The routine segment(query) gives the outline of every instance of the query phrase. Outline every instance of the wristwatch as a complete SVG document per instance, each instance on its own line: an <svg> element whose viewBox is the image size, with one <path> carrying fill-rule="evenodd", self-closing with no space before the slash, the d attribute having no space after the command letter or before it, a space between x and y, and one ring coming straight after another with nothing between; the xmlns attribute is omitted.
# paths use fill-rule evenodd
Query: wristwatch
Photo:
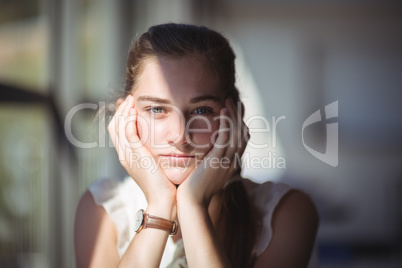
<svg viewBox="0 0 402 268"><path fill-rule="evenodd" d="M155 216L151 215L147 213L142 209L140 209L136 214L135 218L134 229L137 233L146 228L153 228L168 231L170 235L175 235L177 232L178 226L176 221L172 221Z"/></svg>

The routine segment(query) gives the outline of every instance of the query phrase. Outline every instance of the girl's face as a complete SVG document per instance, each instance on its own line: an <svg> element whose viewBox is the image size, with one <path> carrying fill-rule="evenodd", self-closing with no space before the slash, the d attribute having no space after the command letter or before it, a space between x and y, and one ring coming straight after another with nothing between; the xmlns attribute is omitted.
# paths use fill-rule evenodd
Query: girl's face
<svg viewBox="0 0 402 268"><path fill-rule="evenodd" d="M218 116L224 102L224 97L218 81L208 70L203 62L193 57L187 57L180 59L170 59L159 57L145 62L143 71L138 80L136 88L133 93L136 107L138 111L137 127L142 143L146 146L171 182L176 185L181 184L188 176L195 167L211 149L218 134L219 122ZM144 160L140 163L150 163Z"/></svg>

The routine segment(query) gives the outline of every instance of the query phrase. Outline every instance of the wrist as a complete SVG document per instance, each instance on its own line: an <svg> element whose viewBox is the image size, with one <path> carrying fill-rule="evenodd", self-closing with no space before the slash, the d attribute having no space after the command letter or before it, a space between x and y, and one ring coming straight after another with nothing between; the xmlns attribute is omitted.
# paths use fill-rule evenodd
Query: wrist
<svg viewBox="0 0 402 268"><path fill-rule="evenodd" d="M137 233L141 232L144 229L149 229L147 228L156 229L167 231L171 235L175 235L177 232L178 228L177 221L173 220L173 221L160 217L153 215L150 214L141 209L136 213L135 220L136 218L134 228Z"/></svg>
<svg viewBox="0 0 402 268"><path fill-rule="evenodd" d="M194 221L195 219L199 219L199 220L203 219L202 221L209 219L210 222L210 217L208 212L208 208L201 204L196 202L183 202L177 204L177 218L181 225L185 225L189 223L190 221L190 225L195 225Z"/></svg>
<svg viewBox="0 0 402 268"><path fill-rule="evenodd" d="M150 201L146 210L147 213L160 217L170 220L174 220L176 217L176 200L171 198L162 198L164 199L160 199L157 201Z"/></svg>
<svg viewBox="0 0 402 268"><path fill-rule="evenodd" d="M210 200L203 195L201 195L201 191L197 192L199 193L193 192L185 191L185 189L180 186L179 187L177 193L177 206L180 207L197 207L208 208Z"/></svg>

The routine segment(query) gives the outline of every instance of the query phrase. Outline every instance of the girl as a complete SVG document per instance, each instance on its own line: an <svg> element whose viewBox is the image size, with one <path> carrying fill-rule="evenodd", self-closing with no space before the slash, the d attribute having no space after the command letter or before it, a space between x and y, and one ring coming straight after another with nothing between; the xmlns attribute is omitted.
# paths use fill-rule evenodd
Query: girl
<svg viewBox="0 0 402 268"><path fill-rule="evenodd" d="M227 40L220 34L205 27L179 24L165 24L152 27L137 40L129 51L126 68L124 96L116 102L117 109L108 127L111 139L116 149L121 163L130 176L124 179L110 178L95 181L83 196L78 206L75 223L75 248L77 267L296 267L306 267L310 258L318 223L318 216L313 204L307 195L286 185L270 183L256 184L240 177L239 160L245 148L249 137L247 128L242 119L243 109L235 83L234 54Z"/></svg>

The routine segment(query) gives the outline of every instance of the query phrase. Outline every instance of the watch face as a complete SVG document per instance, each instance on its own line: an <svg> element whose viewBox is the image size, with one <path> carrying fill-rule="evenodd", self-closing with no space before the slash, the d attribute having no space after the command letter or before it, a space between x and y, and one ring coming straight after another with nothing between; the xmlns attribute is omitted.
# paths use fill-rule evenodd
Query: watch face
<svg viewBox="0 0 402 268"><path fill-rule="evenodd" d="M143 211L142 209L138 211L135 216L134 226L134 230L137 232L139 230L143 223Z"/></svg>

